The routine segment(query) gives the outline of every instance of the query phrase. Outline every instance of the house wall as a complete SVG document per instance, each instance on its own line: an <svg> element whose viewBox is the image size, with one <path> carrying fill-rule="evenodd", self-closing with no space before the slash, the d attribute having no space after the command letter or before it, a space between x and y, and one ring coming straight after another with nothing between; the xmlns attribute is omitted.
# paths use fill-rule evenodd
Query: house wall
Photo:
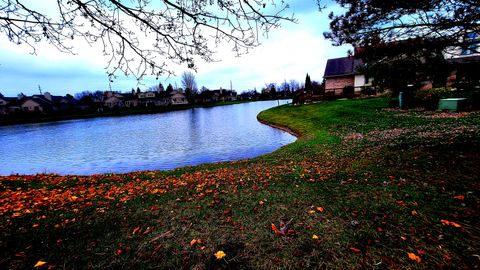
<svg viewBox="0 0 480 270"><path fill-rule="evenodd" d="M354 85L355 91L361 91L362 87L364 87L366 84L366 79L364 75L360 74L356 75L355 76L354 81Z"/></svg>
<svg viewBox="0 0 480 270"><path fill-rule="evenodd" d="M182 94L175 94L171 96L172 103L173 105L182 104L188 104L188 101L187 101L185 96Z"/></svg>
<svg viewBox="0 0 480 270"><path fill-rule="evenodd" d="M123 103L119 98L115 97L109 97L104 103L105 106L110 108L117 107L123 107Z"/></svg>
<svg viewBox="0 0 480 270"><path fill-rule="evenodd" d="M32 111L32 112L36 110L43 111L43 108L36 102L32 100L26 100L21 106L24 111Z"/></svg>
<svg viewBox="0 0 480 270"><path fill-rule="evenodd" d="M343 93L343 88L346 86L354 86L355 80L354 76L350 76L332 78L327 78L325 82L325 88L326 92L335 90L335 94L339 94Z"/></svg>
<svg viewBox="0 0 480 270"><path fill-rule="evenodd" d="M479 48L480 50L480 34L478 33L471 37L479 43L468 45L467 48L463 48L459 46L446 48L444 52L444 56L446 59L459 58L467 57L476 56L480 55ZM459 40L462 42L469 38L464 37Z"/></svg>

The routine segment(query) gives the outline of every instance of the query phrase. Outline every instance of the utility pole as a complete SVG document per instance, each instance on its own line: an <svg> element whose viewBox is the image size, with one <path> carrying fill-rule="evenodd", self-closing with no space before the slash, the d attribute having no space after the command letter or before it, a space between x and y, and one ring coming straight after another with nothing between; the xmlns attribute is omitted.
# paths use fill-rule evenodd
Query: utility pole
<svg viewBox="0 0 480 270"><path fill-rule="evenodd" d="M40 95L43 95L42 92L41 86L39 84L38 87Z"/></svg>

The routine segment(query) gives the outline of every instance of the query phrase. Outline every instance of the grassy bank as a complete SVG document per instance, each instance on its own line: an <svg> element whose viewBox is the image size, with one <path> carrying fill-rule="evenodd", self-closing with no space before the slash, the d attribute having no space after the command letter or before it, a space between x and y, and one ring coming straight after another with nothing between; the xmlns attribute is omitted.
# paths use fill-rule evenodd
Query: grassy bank
<svg viewBox="0 0 480 270"><path fill-rule="evenodd" d="M66 176L43 175L0 177L0 234L1 254L0 269L29 269L39 262L43 268L77 268L250 269L361 268L393 269L398 268L478 268L480 264L479 194L480 156L480 115L476 113L447 114L388 110L385 98L330 102L300 106L282 106L262 112L258 117L263 121L287 128L301 136L297 141L271 154L248 160L188 167L171 171L138 172L120 175Z"/></svg>

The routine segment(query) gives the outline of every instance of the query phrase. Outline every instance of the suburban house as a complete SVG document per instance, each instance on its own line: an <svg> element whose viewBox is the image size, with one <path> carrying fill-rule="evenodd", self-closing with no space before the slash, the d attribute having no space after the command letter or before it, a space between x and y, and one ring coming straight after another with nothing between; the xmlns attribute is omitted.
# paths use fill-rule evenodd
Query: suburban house
<svg viewBox="0 0 480 270"><path fill-rule="evenodd" d="M342 95L344 92L344 90L350 87L354 89L355 94L359 94L361 90L365 87L370 85L371 81L358 71L359 68L363 66L362 60L354 57L354 56L341 57L343 58L328 59L327 62L324 74L325 84L325 95Z"/></svg>
<svg viewBox="0 0 480 270"><path fill-rule="evenodd" d="M42 95L34 95L30 97L19 97L20 102L22 111L29 112L44 112L61 111L77 109L81 109L80 103L74 98L70 95L64 96L53 96L48 92L46 92Z"/></svg>
<svg viewBox="0 0 480 270"><path fill-rule="evenodd" d="M461 89L470 87L473 82L480 86L480 34L471 32L464 35L464 46L449 48L444 55L447 60L452 66L452 71L447 80L447 87L451 87Z"/></svg>
<svg viewBox="0 0 480 270"><path fill-rule="evenodd" d="M171 100L171 105L179 105L188 104L188 102L186 96L182 93L177 91L173 91L170 98Z"/></svg>
<svg viewBox="0 0 480 270"><path fill-rule="evenodd" d="M196 100L197 103L208 103L220 101L233 101L237 100L237 95L236 91L232 90L225 90L221 88L222 89L214 90L205 90L201 92L201 93L197 95Z"/></svg>
<svg viewBox="0 0 480 270"><path fill-rule="evenodd" d="M53 107L53 102L47 100L36 96L32 96L31 98L25 98L21 103L21 107L23 111L28 112L46 112L53 111L54 105Z"/></svg>
<svg viewBox="0 0 480 270"><path fill-rule="evenodd" d="M106 98L104 102L104 106L111 109L116 108L121 108L125 106L124 102L123 101L120 97L114 96L113 96Z"/></svg>
<svg viewBox="0 0 480 270"><path fill-rule="evenodd" d="M22 112L27 113L45 113L61 111L76 110L85 110L89 108L87 104L83 104L70 95L62 96L53 96L48 91L40 95L33 95L29 97L22 94L20 94L16 97L5 97L0 94L0 115L7 115L13 113L18 113Z"/></svg>
<svg viewBox="0 0 480 270"><path fill-rule="evenodd" d="M123 99L125 107L129 108L132 107L137 107L139 103L139 101L134 91L132 91L132 93L127 94L123 94Z"/></svg>
<svg viewBox="0 0 480 270"><path fill-rule="evenodd" d="M18 105L17 98L9 97L4 97L4 96L0 94L0 115L5 115L11 112L12 109L13 111L13 107L12 105L16 104L15 108L16 110L20 110L20 106Z"/></svg>
<svg viewBox="0 0 480 270"><path fill-rule="evenodd" d="M444 57L451 66L452 71L447 79L447 87L462 89L471 87L473 84L480 85L480 56L480 35L476 33L471 32L465 34L462 42L464 46L453 47L445 49ZM355 94L359 94L363 89L372 85L373 79L365 76L361 71L364 64L362 60L359 56L363 52L362 48L355 48L355 55L340 58L328 59L324 74L325 84L325 95L340 95L349 87L353 87ZM391 46L396 46L400 44L422 44L424 40L407 40L403 41L381 44L380 47ZM433 81L424 81L420 83L422 89L429 89L433 87Z"/></svg>
<svg viewBox="0 0 480 270"><path fill-rule="evenodd" d="M109 93L106 97L104 101L104 107L111 109L116 108L128 107L128 108L140 106L143 107L157 107L173 105L177 105L188 104L187 98L182 92L178 91L169 92L163 91L151 91L141 92L135 93L134 91L131 93L123 94L113 93Z"/></svg>

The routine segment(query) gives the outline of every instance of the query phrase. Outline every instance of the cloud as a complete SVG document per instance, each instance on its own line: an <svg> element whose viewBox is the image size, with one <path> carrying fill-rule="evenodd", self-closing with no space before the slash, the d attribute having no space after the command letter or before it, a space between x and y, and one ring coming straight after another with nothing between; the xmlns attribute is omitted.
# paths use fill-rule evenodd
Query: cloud
<svg viewBox="0 0 480 270"><path fill-rule="evenodd" d="M235 88L241 90L259 88L270 82L280 83L286 80L295 79L302 82L308 72L313 80L321 81L327 59L344 56L350 46L333 47L330 42L324 39L322 33L328 30L328 21L324 14L315 10L297 16L299 24L288 24L273 32L268 39L264 39L261 45L242 57L234 57L226 51L219 52L223 58L222 62L206 64L200 67L200 71L197 77L202 77L202 83L226 87L232 79Z"/></svg>
<svg viewBox="0 0 480 270"><path fill-rule="evenodd" d="M332 10L338 10L336 6L331 6L325 11L320 13L314 1L291 1L290 6L298 20L297 24L284 22L281 28L276 29L269 33L268 37L262 37L260 46L252 49L249 53L237 58L231 50L231 44L222 44L215 50L219 51L214 57L221 61L208 63L197 62L198 69L197 78L198 85L214 89L221 87L229 88L231 80L235 89L239 91L262 87L267 83L273 82L280 83L286 80L295 79L302 82L308 72L313 80L321 81L325 64L327 59L344 56L349 47L332 47L329 41L324 40L322 33L328 30L328 20L326 15ZM77 55L66 54L57 51L46 43L38 44L37 49L38 55L30 55L31 51L28 47L15 45L2 38L0 42L0 92L8 96L14 96L21 91L27 94L38 94L38 84L45 90L57 95L80 92L84 90L106 90L110 87L114 90L127 91L138 86L138 82L133 78L119 74L113 83L109 83L105 69L108 58L102 55L102 50L98 46L92 46L80 41L75 41L75 51ZM148 75L139 86L143 89L160 82L166 85L170 83L180 85L179 77L162 78L158 81ZM179 75L185 68L177 66L172 66Z"/></svg>

